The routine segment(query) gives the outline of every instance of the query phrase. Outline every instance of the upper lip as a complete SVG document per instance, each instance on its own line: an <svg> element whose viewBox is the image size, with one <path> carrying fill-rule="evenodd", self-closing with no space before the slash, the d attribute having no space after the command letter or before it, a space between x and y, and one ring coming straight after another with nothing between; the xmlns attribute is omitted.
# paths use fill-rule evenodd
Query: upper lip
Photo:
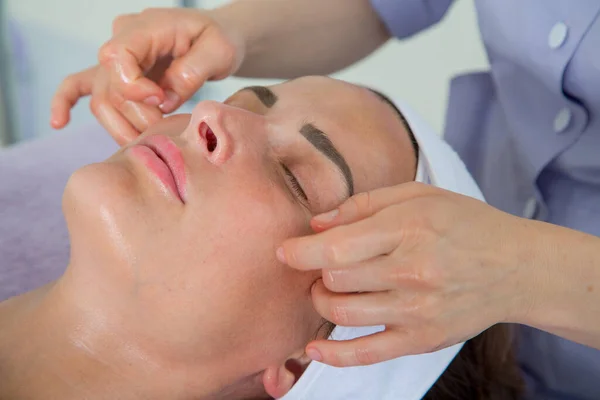
<svg viewBox="0 0 600 400"><path fill-rule="evenodd" d="M181 151L171 138L164 135L156 134L147 137L139 143L149 148L166 164L174 179L178 193L182 201L185 203L185 194L186 176L184 159Z"/></svg>

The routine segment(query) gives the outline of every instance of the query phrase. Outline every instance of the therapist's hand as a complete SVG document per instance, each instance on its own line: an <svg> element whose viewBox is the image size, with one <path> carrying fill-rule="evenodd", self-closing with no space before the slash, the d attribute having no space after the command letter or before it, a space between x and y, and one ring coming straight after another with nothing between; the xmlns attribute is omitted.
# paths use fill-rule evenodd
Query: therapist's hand
<svg viewBox="0 0 600 400"><path fill-rule="evenodd" d="M286 241L278 251L278 258L297 270L322 270L322 278L311 288L315 309L326 319L340 326L363 326L386 325L385 331L350 341L317 340L307 345L307 354L318 361L337 366L348 366L372 364L401 356L435 351L469 339L496 323L523 321L533 302L532 278L527 275L533 267L527 253L528 221L503 213L480 201L419 183L408 183L354 196L335 210L328 221L326 214L313 218L311 224L316 234Z"/></svg>
<svg viewBox="0 0 600 400"><path fill-rule="evenodd" d="M162 9L150 9L137 14L120 16L113 22L113 36L99 51L99 65L66 78L57 91L53 99L51 109L51 124L55 129L63 128L69 122L71 109L80 97L91 95L91 111L119 144L125 144L167 113L173 112L193 95L206 81L222 79L234 73L239 67L244 55L244 44L233 28L218 23L210 12L190 9L166 8Z"/></svg>

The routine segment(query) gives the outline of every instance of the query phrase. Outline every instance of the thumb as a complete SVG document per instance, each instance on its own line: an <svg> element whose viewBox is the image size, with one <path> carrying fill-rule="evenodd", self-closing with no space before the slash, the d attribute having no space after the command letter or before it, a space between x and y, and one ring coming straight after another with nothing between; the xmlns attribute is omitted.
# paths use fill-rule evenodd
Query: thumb
<svg viewBox="0 0 600 400"><path fill-rule="evenodd" d="M215 29L207 28L200 38L194 43L188 52L181 57L174 60L166 71L160 86L166 89L166 100L160 107L164 113L169 113L175 110L192 97L202 86L208 80L224 79L233 73L239 64L241 55L234 44Z"/></svg>

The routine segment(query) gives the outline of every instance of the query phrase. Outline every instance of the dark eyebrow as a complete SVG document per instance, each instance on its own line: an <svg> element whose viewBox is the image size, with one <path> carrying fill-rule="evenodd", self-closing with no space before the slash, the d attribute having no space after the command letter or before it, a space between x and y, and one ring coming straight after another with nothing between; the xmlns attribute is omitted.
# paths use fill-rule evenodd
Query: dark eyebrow
<svg viewBox="0 0 600 400"><path fill-rule="evenodd" d="M262 86L250 86L242 89L239 91L252 91L258 98L265 107L270 108L277 102L278 98L272 90L266 87Z"/></svg>
<svg viewBox="0 0 600 400"><path fill-rule="evenodd" d="M345 159L339 152L325 133L311 124L305 124L300 130L300 132L314 147L331 160L340 170L346 182L349 197L354 196L354 186L352 173Z"/></svg>
<svg viewBox="0 0 600 400"><path fill-rule="evenodd" d="M315 148L331 160L340 170L346 182L349 197L354 196L354 186L352 173L345 159L333 144L325 133L310 123L301 127L300 132ZM278 98L272 90L263 86L248 86L239 91L251 91L256 95L263 105L270 108L277 102Z"/></svg>

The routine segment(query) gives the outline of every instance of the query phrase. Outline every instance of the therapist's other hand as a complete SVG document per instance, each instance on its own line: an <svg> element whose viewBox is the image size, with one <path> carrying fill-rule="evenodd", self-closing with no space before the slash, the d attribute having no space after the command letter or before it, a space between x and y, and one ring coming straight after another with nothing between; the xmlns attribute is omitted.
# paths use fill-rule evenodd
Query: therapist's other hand
<svg viewBox="0 0 600 400"><path fill-rule="evenodd" d="M113 37L101 47L98 55L99 65L65 78L52 100L51 124L55 129L63 128L69 122L71 109L80 97L92 95L90 106L94 115L119 144L125 144L166 114L174 111L190 98L206 81L223 79L236 71L240 66L244 53L244 44L234 30L218 23L209 11L173 8L146 10L140 13L120 16L113 23Z"/></svg>
<svg viewBox="0 0 600 400"><path fill-rule="evenodd" d="M503 213L478 200L419 183L409 183L357 195L349 199L329 215L316 216L310 223L317 234L286 241L278 251L279 259L298 270L322 269L322 278L311 288L315 309L326 319L340 326L364 326L385 325L385 331L350 341L314 341L307 346L307 354L318 361L337 366L367 365L406 355L432 352L468 340L498 322L520 322L532 304L529 278L523 276L529 261L522 245L528 232L525 225L528 221Z"/></svg>

